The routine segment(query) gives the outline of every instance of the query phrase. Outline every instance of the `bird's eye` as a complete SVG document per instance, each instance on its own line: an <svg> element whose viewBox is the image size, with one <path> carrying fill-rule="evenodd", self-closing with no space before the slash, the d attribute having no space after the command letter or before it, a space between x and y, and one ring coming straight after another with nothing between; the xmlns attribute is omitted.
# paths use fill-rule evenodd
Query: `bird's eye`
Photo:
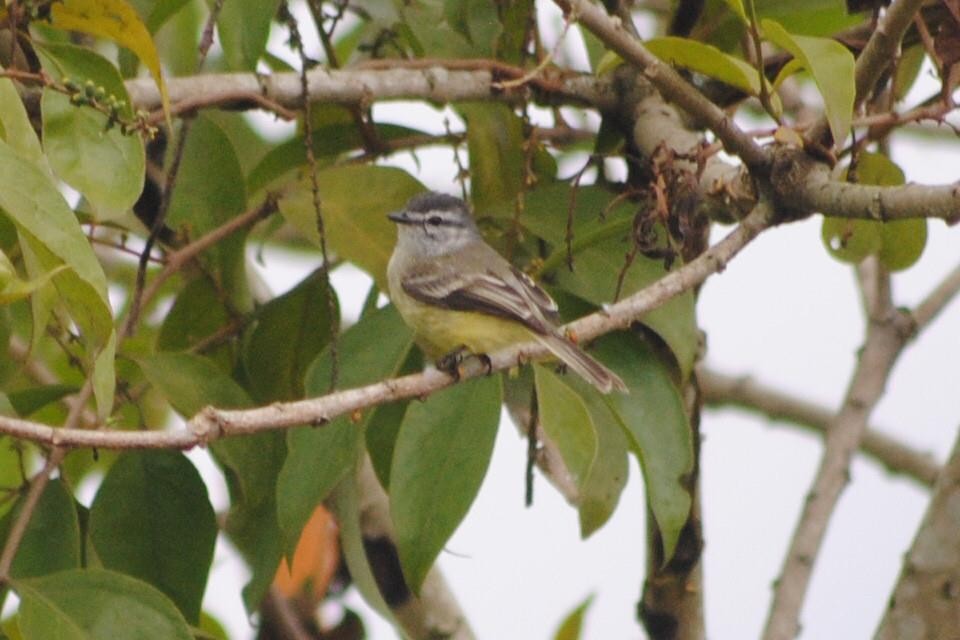
<svg viewBox="0 0 960 640"><path fill-rule="evenodd" d="M439 216L430 216L427 221L430 225L434 225L435 226L440 225L443 221L441 217Z"/></svg>

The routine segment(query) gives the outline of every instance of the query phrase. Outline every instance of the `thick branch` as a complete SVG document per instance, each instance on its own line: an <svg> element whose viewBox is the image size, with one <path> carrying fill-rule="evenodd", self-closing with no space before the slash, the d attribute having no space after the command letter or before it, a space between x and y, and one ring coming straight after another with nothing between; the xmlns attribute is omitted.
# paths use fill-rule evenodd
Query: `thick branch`
<svg viewBox="0 0 960 640"><path fill-rule="evenodd" d="M666 99L676 104L716 134L729 152L740 157L748 167L760 174L764 174L770 159L768 153L747 134L737 127L727 113L713 103L669 66L661 61L644 47L642 43L625 29L617 18L611 17L600 5L584 0L555 0L556 4L567 14L571 14L611 49L616 52L628 62L640 69Z"/></svg>
<svg viewBox="0 0 960 640"><path fill-rule="evenodd" d="M698 379L705 403L711 406L733 406L763 415L772 420L783 420L825 435L834 416L833 412L821 406L759 383L747 377L734 377L703 368L698 371ZM876 430L867 428L860 446L862 451L875 459L891 472L904 474L929 488L936 481L940 468L931 455L917 451L907 445Z"/></svg>
<svg viewBox="0 0 960 640"><path fill-rule="evenodd" d="M960 220L960 184L938 185L873 186L838 181L831 178L829 168L799 151L784 150L776 155L771 182L776 191L778 200L796 211L805 213L816 212L835 217L867 219L885 221L913 218L940 218L951 224Z"/></svg>
<svg viewBox="0 0 960 640"><path fill-rule="evenodd" d="M246 410L227 411L209 407L189 421L190 431L148 432L60 429L25 420L0 416L0 432L38 442L67 447L92 447L108 449L153 448L188 449L225 436L246 434L307 424L321 425L336 417L395 400L425 396L454 383L448 375L433 368L423 372L384 381L364 387L332 393L322 397ZM722 270L741 249L771 224L773 213L768 204L762 203L725 238L696 259L633 295L605 309L572 323L568 328L582 340L587 341L614 330L627 328L644 314L676 296L700 284L711 275ZM492 371L504 370L531 360L547 357L548 353L539 344L525 343L488 355ZM486 366L479 365L465 369L461 377L467 378L485 374Z"/></svg>
<svg viewBox="0 0 960 640"><path fill-rule="evenodd" d="M392 68L331 70L318 67L307 73L309 97L311 101L346 105L365 104L381 100L414 99L445 103L460 101L525 101L532 96L528 87L504 88L499 79L522 75L524 71L493 61L419 60L414 68L404 68L404 61L391 61ZM302 101L299 73L281 72L265 76L249 73L207 74L167 79L167 88L175 112L206 107L265 108L275 105L287 110L300 108ZM546 101L566 102L611 108L617 99L609 83L579 74L569 74L548 83L537 84L537 94ZM155 83L150 78L137 78L125 83L135 108L154 110L160 108L160 95Z"/></svg>
<svg viewBox="0 0 960 640"><path fill-rule="evenodd" d="M949 638L955 636L960 624L960 593L957 588L960 583L960 513L957 508L960 503L960 440L959 438L935 486L933 495L913 543L906 557L888 609L875 636L876 640L895 640L903 638Z"/></svg>

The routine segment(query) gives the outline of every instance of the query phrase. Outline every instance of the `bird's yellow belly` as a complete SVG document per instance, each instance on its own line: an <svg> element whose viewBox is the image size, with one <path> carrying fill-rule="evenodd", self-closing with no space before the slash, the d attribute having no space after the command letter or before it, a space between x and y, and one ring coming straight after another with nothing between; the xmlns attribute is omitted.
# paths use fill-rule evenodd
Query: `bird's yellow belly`
<svg viewBox="0 0 960 640"><path fill-rule="evenodd" d="M491 353L509 345L534 339L533 334L520 324L484 314L473 312L454 311L430 307L417 301L404 300L404 302L396 301L397 307L407 324L415 329L415 340L428 357L435 360L463 347L475 354Z"/></svg>

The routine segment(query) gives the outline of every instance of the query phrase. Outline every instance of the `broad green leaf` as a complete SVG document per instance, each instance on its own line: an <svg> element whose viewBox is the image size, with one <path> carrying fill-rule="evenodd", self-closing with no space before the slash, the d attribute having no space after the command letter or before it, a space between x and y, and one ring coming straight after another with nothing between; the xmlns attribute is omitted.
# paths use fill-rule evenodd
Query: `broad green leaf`
<svg viewBox="0 0 960 640"><path fill-rule="evenodd" d="M581 537L587 538L604 525L612 515L618 505L621 493L626 485L629 471L628 460L629 443L618 417L605 401L605 397L586 383L568 375L570 385L578 392L590 414L597 435L597 455L588 475L579 488L578 512Z"/></svg>
<svg viewBox="0 0 960 640"><path fill-rule="evenodd" d="M243 173L235 151L229 139L220 127L208 118L200 116L193 122L185 145L176 187L171 199L167 222L171 227L186 231L190 239L195 239L236 217L246 209L246 195ZM228 294L228 298L239 310L247 309L251 304L247 286L244 250L246 231L239 231L220 241L203 254L209 262L222 290Z"/></svg>
<svg viewBox="0 0 960 640"><path fill-rule="evenodd" d="M21 98L11 79L3 77L0 81L0 137L21 157L34 163L39 167L45 167L46 163L40 143L32 126Z"/></svg>
<svg viewBox="0 0 960 640"><path fill-rule="evenodd" d="M522 126L519 117L505 104L457 104L457 110L466 122L471 185L471 198L476 211L484 215L513 213L516 197L523 185L524 169Z"/></svg>
<svg viewBox="0 0 960 640"><path fill-rule="evenodd" d="M157 351L171 351L188 350L200 341L211 336L231 321L231 314L215 284L207 274L199 274L196 278L188 282L182 287L162 322L156 344ZM233 346L228 342L204 353L227 371L232 368L234 361Z"/></svg>
<svg viewBox="0 0 960 640"><path fill-rule="evenodd" d="M321 170L318 175L323 217L330 249L336 254L360 267L372 276L381 290L387 290L386 267L395 242L396 233L393 223L385 215L404 206L409 198L425 190L421 183L404 171L395 168L360 165L347 165ZM280 200L279 207L286 220L314 244L320 244L309 179L305 179L293 190Z"/></svg>
<svg viewBox="0 0 960 640"><path fill-rule="evenodd" d="M323 169L331 165L334 159L349 151L363 148L364 140L353 118L339 107L335 110L328 106L329 111L324 121L313 123L313 150L319 168ZM284 178L288 179L295 170L306 171L307 159L303 137L299 136L272 147L249 173L247 179L249 193L254 193L271 185ZM372 124L376 133L376 137L385 142L411 136L424 135L423 131L393 124Z"/></svg>
<svg viewBox="0 0 960 640"><path fill-rule="evenodd" d="M110 219L125 213L136 201L144 187L145 155L142 139L137 133L125 134L115 125L108 127L108 117L91 107L72 104L68 96L50 89L44 89L41 106L43 120L43 146L55 174L86 197L100 218ZM125 104L118 112L129 119L133 114L128 95L118 71L107 60L90 50L70 45L45 45L38 50L46 72L59 81L68 78L82 87L88 81L103 89L106 97L113 96Z"/></svg>
<svg viewBox="0 0 960 640"><path fill-rule="evenodd" d="M886 222L871 220L825 217L821 231L822 239L829 252L840 261L856 264L868 256L876 254L885 267L892 271L907 269L917 261L925 248L927 233L927 222L923 218ZM903 171L884 154L868 152L858 156L856 173L859 184L883 186L898 186L906 183Z"/></svg>
<svg viewBox="0 0 960 640"><path fill-rule="evenodd" d="M81 558L80 548L81 540L77 511L73 497L59 478L50 481L41 496L30 520L10 570L11 578L32 578L79 567ZM19 515L25 499L21 497L14 506L0 521L0 541L5 541L12 525Z"/></svg>
<svg viewBox="0 0 960 640"><path fill-rule="evenodd" d="M304 396L304 377L306 370L337 330L339 317L330 317L329 291L321 270L316 270L289 292L270 301L259 310L257 322L244 343L243 362L252 397L259 403L299 399ZM338 311L338 305L334 301L334 309Z"/></svg>
<svg viewBox="0 0 960 640"><path fill-rule="evenodd" d="M479 489L488 466L499 421L501 400L500 376L473 379L432 395L423 402L409 404L395 447L390 480L391 511L396 531L397 548L403 572L412 590L418 593L428 572L442 548L465 516Z"/></svg>
<svg viewBox="0 0 960 640"><path fill-rule="evenodd" d="M823 98L825 110L835 144L839 147L847 137L852 121L855 96L855 62L853 56L846 47L833 39L789 34L778 22L765 18L761 23L764 37L791 54L810 72Z"/></svg>
<svg viewBox="0 0 960 640"><path fill-rule="evenodd" d="M214 405L220 408L233 408L250 406L251 402L245 391L232 379L207 358L195 354L176 352L162 352L139 360L140 366L145 376L168 401L176 411L186 418L192 417L207 405Z"/></svg>
<svg viewBox="0 0 960 640"><path fill-rule="evenodd" d="M95 363L99 384L95 387L98 412L102 418L113 408L113 358L99 359L96 355L103 351L109 352L115 335L112 313L107 295L106 277L75 217L50 177L33 163L24 159L4 142L0 142L0 208L14 221L24 245L24 256L29 250L35 272L30 275L36 277L66 264L70 268L59 273L52 279L59 294L86 339L88 352Z"/></svg>
<svg viewBox="0 0 960 640"><path fill-rule="evenodd" d="M378 412L389 409L384 407L368 409L357 422L345 417L337 418L328 425L292 429L287 432L288 455L277 482L278 519L289 551L294 548L302 530L314 509L355 465L364 443L364 430ZM367 315L338 339L339 366L338 379L340 389L358 387L395 375L411 351L412 338L395 309L390 306ZM307 372L304 384L308 396L318 396L329 392L332 362L329 350L325 350L313 363Z"/></svg>
<svg viewBox="0 0 960 640"><path fill-rule="evenodd" d="M552 640L579 640L581 637L583 622L586 613L592 603L594 596L590 595L572 611L567 615L554 635Z"/></svg>
<svg viewBox="0 0 960 640"><path fill-rule="evenodd" d="M728 7L745 23L750 22L746 14L745 8L742 0L723 0Z"/></svg>
<svg viewBox="0 0 960 640"><path fill-rule="evenodd" d="M66 396L77 392L79 389L76 385L52 384L28 388L16 391L11 391L8 395L9 401L18 416L28 416L50 403L55 402Z"/></svg>
<svg viewBox="0 0 960 640"><path fill-rule="evenodd" d="M53 276L66 269L67 265L61 265L30 280L22 280L17 274L14 266L6 255L0 249L0 305L10 304L29 297L50 281Z"/></svg>
<svg viewBox="0 0 960 640"><path fill-rule="evenodd" d="M896 65L896 70L892 85L894 98L898 101L903 100L912 87L919 76L926 54L923 45L916 45L903 50L900 58Z"/></svg>
<svg viewBox="0 0 960 640"><path fill-rule="evenodd" d="M21 600L19 625L24 638L54 640L191 640L193 636L187 623L170 600L159 591L147 584L136 579L116 572L98 569L75 569L33 579L15 580L12 586Z"/></svg>
<svg viewBox="0 0 960 640"><path fill-rule="evenodd" d="M468 58L481 56L480 49L474 46L462 35L446 24L441 3L418 2L397 4L400 8L402 21L394 25L400 40L406 43L415 57Z"/></svg>
<svg viewBox="0 0 960 640"><path fill-rule="evenodd" d="M124 454L114 463L97 492L89 517L89 538L104 567L144 580L169 596L187 620L194 624L199 622L200 608L218 529L214 512L208 498L205 484L193 464L177 451L132 451Z"/></svg>
<svg viewBox="0 0 960 640"><path fill-rule="evenodd" d="M612 302L617 286L617 279L625 264L625 257L630 248L630 238L634 211L632 205L623 202L604 214L613 196L597 186L580 187L577 191L574 215L574 271L570 271L566 264L565 234L567 213L572 195L569 185L555 184L537 189L527 194L526 207L520 222L536 235L551 243L554 255L559 258L544 274L552 277L557 286L598 306ZM688 376L698 352L700 336L696 324L693 293L687 292L644 315L641 322L657 333L668 345L676 358L682 375ZM662 262L638 254L624 276L621 299L653 283L667 273Z"/></svg>
<svg viewBox="0 0 960 640"><path fill-rule="evenodd" d="M160 92L163 108L169 123L170 115L169 100L162 73L160 60L149 32L136 11L124 0L64 0L51 5L51 22L56 28L77 31L109 39L133 52L149 70Z"/></svg>
<svg viewBox="0 0 960 640"><path fill-rule="evenodd" d="M645 46L655 55L665 62L687 68L735 87L748 94L756 96L760 93L759 71L745 61L725 53L714 46L690 39L668 36L653 39L645 42Z"/></svg>
<svg viewBox="0 0 960 640"><path fill-rule="evenodd" d="M692 434L681 396L674 383L668 369L642 341L625 332L605 336L594 343L593 355L620 375L630 389L630 394L610 394L602 398L616 416L642 466L648 501L663 539L665 559L672 556L681 530L689 515L691 498L685 483L694 466Z"/></svg>
<svg viewBox="0 0 960 640"><path fill-rule="evenodd" d="M865 258L878 252L882 246L882 240L879 223L870 220L824 217L821 229L821 237L824 244L831 255L838 260L856 265Z"/></svg>
<svg viewBox="0 0 960 640"><path fill-rule="evenodd" d="M527 41L527 33L531 24L535 22L535 5L534 0L515 0L502 8L502 31L499 36L496 51L496 57L510 64L520 64L526 55Z"/></svg>
<svg viewBox="0 0 960 640"><path fill-rule="evenodd" d="M255 2L230 2L223 5L217 20L217 30L226 61L230 70L243 71L252 71L256 69L257 63L264 51L272 22L279 5L279 0L260 0Z"/></svg>
<svg viewBox="0 0 960 640"><path fill-rule="evenodd" d="M253 576L242 592L248 613L258 608L272 581L282 555L282 536L277 521L276 488L277 478L286 456L285 435L279 431L216 441L211 446L212 454L224 470L231 499L231 508L227 519L226 530L251 567ZM147 377L168 399L176 410L185 416L191 416L208 404L224 408L240 408L250 406L251 400L244 390L210 361L199 356L182 353L162 353L139 361Z"/></svg>
<svg viewBox="0 0 960 640"><path fill-rule="evenodd" d="M137 11L139 15L146 16L145 22L150 32L154 33L171 17L181 10L185 5L189 4L189 0L131 0L131 4Z"/></svg>
<svg viewBox="0 0 960 640"><path fill-rule="evenodd" d="M556 444L576 487L581 488L588 475L597 455L597 436L593 421L581 397L555 374L541 365L534 365L538 412L540 422L547 436Z"/></svg>
<svg viewBox="0 0 960 640"><path fill-rule="evenodd" d="M250 566L252 574L242 593L247 612L251 614L258 609L272 582L283 554L283 535L277 520L276 492L278 477L286 456L285 434L281 432L268 432L241 438L231 438L215 442L211 448L217 461L224 469L230 491L231 506L226 525L227 532Z"/></svg>
<svg viewBox="0 0 960 640"><path fill-rule="evenodd" d="M925 247L927 236L927 220L922 218L912 219L882 223L880 228L881 238L881 248L878 254L878 258L885 267L891 271L901 271L913 265L920 257Z"/></svg>
<svg viewBox="0 0 960 640"><path fill-rule="evenodd" d="M444 0L444 10L447 23L455 30L466 38L473 46L473 57L493 57L498 39L502 32L502 26L499 18L497 5L486 0Z"/></svg>

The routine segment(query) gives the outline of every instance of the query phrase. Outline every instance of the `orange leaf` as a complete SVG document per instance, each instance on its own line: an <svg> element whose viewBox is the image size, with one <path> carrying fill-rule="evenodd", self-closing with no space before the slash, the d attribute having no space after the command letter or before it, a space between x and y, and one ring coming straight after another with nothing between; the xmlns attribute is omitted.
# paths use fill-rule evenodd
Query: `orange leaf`
<svg viewBox="0 0 960 640"><path fill-rule="evenodd" d="M332 515L322 506L318 506L304 527L294 553L292 563L292 569L288 566L286 558L282 559L274 579L274 585L285 597L292 598L302 593L308 585L313 599L317 604L324 598L339 563L338 529Z"/></svg>

